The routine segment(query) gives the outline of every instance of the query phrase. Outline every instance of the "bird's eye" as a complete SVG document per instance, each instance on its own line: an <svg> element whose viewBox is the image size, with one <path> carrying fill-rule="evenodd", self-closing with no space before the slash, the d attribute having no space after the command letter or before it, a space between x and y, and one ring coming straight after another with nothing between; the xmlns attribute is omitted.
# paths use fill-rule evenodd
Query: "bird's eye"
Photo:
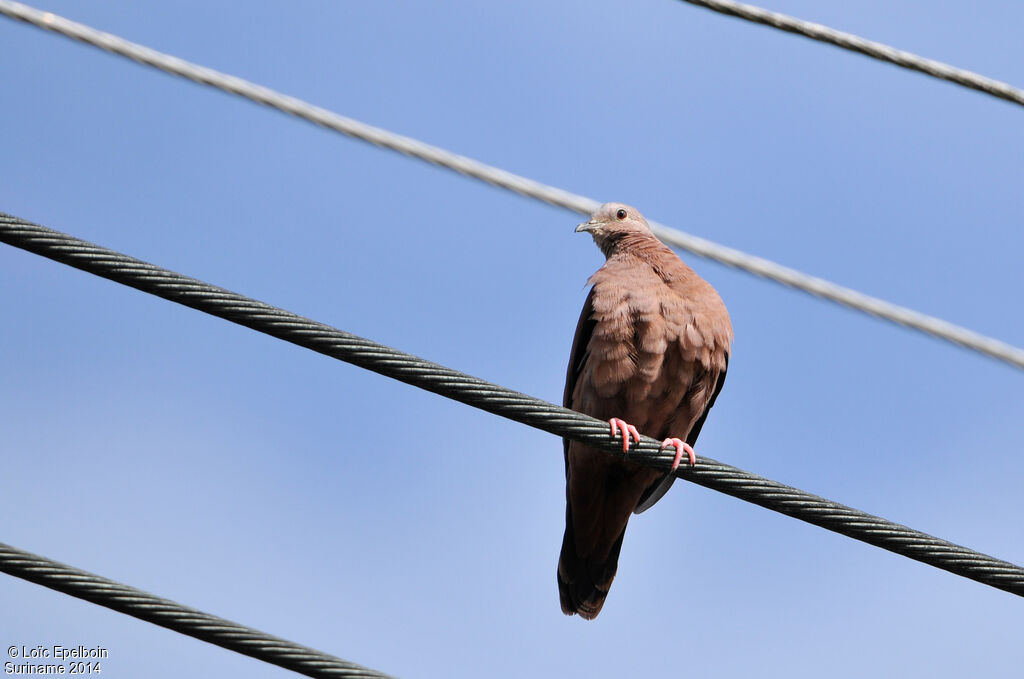
<svg viewBox="0 0 1024 679"><path fill-rule="evenodd" d="M627 216L627 211L621 208L617 211L616 216L618 220L624 220Z"/></svg>

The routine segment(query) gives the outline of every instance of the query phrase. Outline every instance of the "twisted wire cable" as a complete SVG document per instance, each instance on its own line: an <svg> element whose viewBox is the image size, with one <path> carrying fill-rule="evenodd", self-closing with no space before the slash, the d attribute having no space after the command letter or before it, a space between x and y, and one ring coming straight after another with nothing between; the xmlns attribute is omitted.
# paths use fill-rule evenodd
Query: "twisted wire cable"
<svg viewBox="0 0 1024 679"><path fill-rule="evenodd" d="M588 215L600 205L599 201L538 182L426 143L357 121L254 83L204 67L46 12L9 0L0 0L0 14L43 28L172 74L240 96L339 133L445 168L521 195ZM698 255L862 312L930 335L1024 369L1024 349L926 314L879 299L759 257L651 221L650 225L657 236L665 242Z"/></svg>
<svg viewBox="0 0 1024 679"><path fill-rule="evenodd" d="M619 444L610 438L607 423L514 391L258 301L0 212L0 241L96 275L181 304L492 413L621 456ZM1024 596L1024 568L702 456L693 468L679 467L675 476L1020 596ZM660 450L660 442L644 435L640 444L631 450L628 459L668 470L675 454Z"/></svg>
<svg viewBox="0 0 1024 679"><path fill-rule="evenodd" d="M886 62L991 95L1019 105L1024 105L1024 91L1004 82L983 76L974 72L921 56L816 23L731 0L681 0L685 2L727 15L768 26L852 51Z"/></svg>
<svg viewBox="0 0 1024 679"><path fill-rule="evenodd" d="M315 678L389 679L388 676L313 649L259 631L79 569L0 543L0 571L105 607L256 659Z"/></svg>

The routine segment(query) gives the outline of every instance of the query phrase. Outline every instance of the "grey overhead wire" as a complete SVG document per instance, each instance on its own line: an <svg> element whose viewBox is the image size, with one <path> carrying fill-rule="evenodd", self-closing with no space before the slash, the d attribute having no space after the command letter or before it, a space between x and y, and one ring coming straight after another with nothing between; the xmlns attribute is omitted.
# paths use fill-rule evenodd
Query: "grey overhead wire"
<svg viewBox="0 0 1024 679"><path fill-rule="evenodd" d="M234 94L334 131L446 168L499 187L558 206L589 214L599 205L597 201L554 188L429 144L354 120L296 98L228 74L204 67L47 12L43 12L17 2L0 0L0 13L175 75Z"/></svg>
<svg viewBox="0 0 1024 679"><path fill-rule="evenodd" d="M0 13L150 66L248 99L329 129L433 164L537 200L585 214L591 214L600 203L596 200L547 185L416 140L354 120L251 82L204 67L46 12L9 0L0 0ZM652 230L665 242L696 254L897 324L914 329L1000 360L1024 369L1024 350L932 316L917 312L772 262L651 221Z"/></svg>
<svg viewBox="0 0 1024 679"><path fill-rule="evenodd" d="M812 276L765 259L736 250L662 225L651 221L650 226L662 240L708 258L857 310L953 343L1002 361L1019 368L1024 368L1024 349L932 316L876 298L818 277Z"/></svg>
<svg viewBox="0 0 1024 679"><path fill-rule="evenodd" d="M607 423L497 385L229 291L0 212L0 241L94 274L207 313L466 404L560 436L571 438L621 456L619 445L609 438ZM707 458L699 456L695 468L680 468L675 475L689 481L1020 596L1024 596L1024 568ZM629 459L668 470L674 454L661 450L659 441L644 436L630 455Z"/></svg>
<svg viewBox="0 0 1024 679"><path fill-rule="evenodd" d="M720 13L776 28L848 50L985 93L1024 106L1024 91L1006 83L938 61L927 58L816 23L807 21L754 6L729 0L683 0L681 1Z"/></svg>
<svg viewBox="0 0 1024 679"><path fill-rule="evenodd" d="M0 543L0 571L198 639L307 676L319 678L388 679L388 676L324 653L209 614L82 570Z"/></svg>

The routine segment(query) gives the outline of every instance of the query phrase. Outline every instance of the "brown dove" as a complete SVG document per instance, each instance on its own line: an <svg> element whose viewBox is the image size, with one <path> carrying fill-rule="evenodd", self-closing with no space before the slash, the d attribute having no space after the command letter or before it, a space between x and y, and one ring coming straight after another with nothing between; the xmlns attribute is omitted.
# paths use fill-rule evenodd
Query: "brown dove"
<svg viewBox="0 0 1024 679"><path fill-rule="evenodd" d="M614 576L629 514L646 510L667 491L675 476L627 460L631 436L639 444L640 432L664 441L661 448L675 447L674 472L684 451L694 465L693 445L724 383L732 338L730 317L718 293L654 235L643 216L631 206L607 202L575 230L591 234L607 261L588 281L592 286L583 307L573 341L564 394L564 406L609 422L613 439L621 435L626 459L619 459L575 441L564 440L566 475L566 525L557 572L562 612L592 620L600 613Z"/></svg>

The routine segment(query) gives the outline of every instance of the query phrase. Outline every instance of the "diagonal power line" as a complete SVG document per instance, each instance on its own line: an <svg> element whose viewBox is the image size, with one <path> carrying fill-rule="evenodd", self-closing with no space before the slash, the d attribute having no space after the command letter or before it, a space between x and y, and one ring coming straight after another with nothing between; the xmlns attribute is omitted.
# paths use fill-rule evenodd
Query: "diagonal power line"
<svg viewBox="0 0 1024 679"><path fill-rule="evenodd" d="M218 287L0 212L0 241L16 247L224 319L486 411L621 456L619 445L609 437L607 423L514 391ZM1024 597L1024 568L705 457L699 457L696 466L677 469L678 477L985 584ZM668 470L674 454L660 450L659 441L643 436L639 445L628 454L631 460Z"/></svg>
<svg viewBox="0 0 1024 679"><path fill-rule="evenodd" d="M584 214L590 214L599 205L599 201L538 182L426 143L357 121L249 81L183 60L73 21L9 0L0 0L0 14L49 30L135 61L248 99L329 129L459 173L516 193ZM859 292L778 264L651 221L652 230L665 242L696 254L900 325L937 337L1024 369L1024 350L1009 344L937 318Z"/></svg>
<svg viewBox="0 0 1024 679"><path fill-rule="evenodd" d="M311 677L342 679L389 679L388 676L316 650L265 633L85 571L0 543L0 571L201 640Z"/></svg>
<svg viewBox="0 0 1024 679"><path fill-rule="evenodd" d="M800 19L754 6L730 0L681 0L685 2L727 15L768 26L852 51L883 61L991 95L1019 105L1024 105L1024 91L1009 84L935 60L930 59L852 34L836 30L824 25Z"/></svg>

